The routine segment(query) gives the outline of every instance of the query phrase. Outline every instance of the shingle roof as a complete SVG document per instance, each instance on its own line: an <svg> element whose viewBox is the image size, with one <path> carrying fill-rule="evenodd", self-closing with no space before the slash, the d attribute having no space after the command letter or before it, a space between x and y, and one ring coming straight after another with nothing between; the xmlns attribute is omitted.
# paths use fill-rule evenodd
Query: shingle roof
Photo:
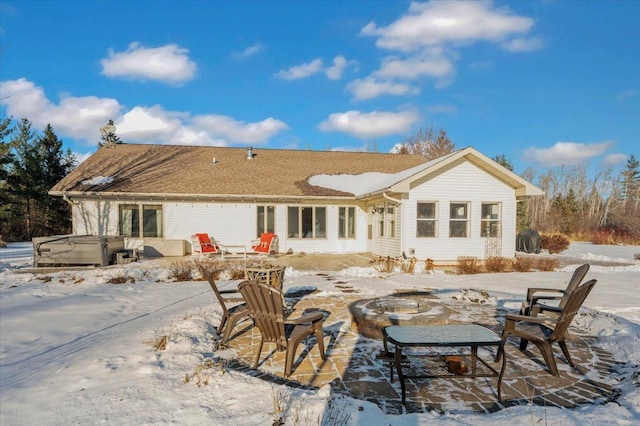
<svg viewBox="0 0 640 426"><path fill-rule="evenodd" d="M311 176L318 175L360 174L367 172L396 173L426 162L422 156L375 153L331 151L313 151L270 149L253 149L253 159L247 159L247 149L243 148L128 144L121 144L111 147L101 148L51 189L52 194L72 193L131 194L144 194L258 196L310 197L317 196L350 196L354 195L339 190L310 185L308 180ZM100 184L89 181L98 177L105 177Z"/></svg>

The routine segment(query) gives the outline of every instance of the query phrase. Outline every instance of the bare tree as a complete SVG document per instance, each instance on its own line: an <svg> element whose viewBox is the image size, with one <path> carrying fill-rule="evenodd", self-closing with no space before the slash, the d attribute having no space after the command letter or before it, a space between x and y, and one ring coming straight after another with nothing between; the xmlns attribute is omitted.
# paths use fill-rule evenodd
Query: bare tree
<svg viewBox="0 0 640 426"><path fill-rule="evenodd" d="M426 129L420 128L415 134L407 136L403 142L396 146L396 152L400 154L420 155L429 160L439 158L452 152L455 150L455 146L448 136L446 130L439 130L437 136L432 126Z"/></svg>

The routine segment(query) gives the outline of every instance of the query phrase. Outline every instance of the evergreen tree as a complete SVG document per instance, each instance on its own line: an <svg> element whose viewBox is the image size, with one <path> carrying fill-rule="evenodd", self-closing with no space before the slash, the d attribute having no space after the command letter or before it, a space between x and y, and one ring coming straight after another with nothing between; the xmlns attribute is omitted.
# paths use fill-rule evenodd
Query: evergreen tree
<svg viewBox="0 0 640 426"><path fill-rule="evenodd" d="M14 130L12 126L12 117L0 119L0 242L3 236L8 239L10 211L10 201L8 192L8 186L7 179L9 174L10 166L13 161L13 155L11 151L11 146L8 139Z"/></svg>
<svg viewBox="0 0 640 426"><path fill-rule="evenodd" d="M622 197L624 202L630 201L635 203L637 205L640 198L640 160L639 162L632 153L626 162L625 169L621 172L622 176Z"/></svg>
<svg viewBox="0 0 640 426"><path fill-rule="evenodd" d="M3 141L2 149L9 147L8 156L3 168L6 179L2 189L3 204L7 206L2 231L8 240L27 240L38 236L70 232L70 207L61 199L48 195L48 191L75 166L75 158L68 149L65 154L62 149L62 142L58 138L50 125L46 126L42 136L37 136L29 120L23 117L15 128L12 139L8 144Z"/></svg>
<svg viewBox="0 0 640 426"><path fill-rule="evenodd" d="M514 172L514 167L513 165L503 153L492 158L493 160L510 171Z"/></svg>
<svg viewBox="0 0 640 426"><path fill-rule="evenodd" d="M42 212L44 232L48 235L62 233L68 233L71 228L70 218L71 214L69 206L64 200L59 197L53 197L48 195L48 191L59 181L69 173L76 165L75 157L68 148L65 153L62 148L63 142L59 140L51 125L49 123L45 128L42 136L36 139L36 144L41 164L40 182L38 182L39 189L43 194L47 194L39 208Z"/></svg>

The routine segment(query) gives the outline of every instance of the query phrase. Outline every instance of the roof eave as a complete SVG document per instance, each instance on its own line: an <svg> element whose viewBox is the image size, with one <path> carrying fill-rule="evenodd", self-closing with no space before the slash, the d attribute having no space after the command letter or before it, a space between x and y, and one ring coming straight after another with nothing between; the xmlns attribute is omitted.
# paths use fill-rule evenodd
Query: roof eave
<svg viewBox="0 0 640 426"><path fill-rule="evenodd" d="M161 200L166 201L171 200L180 201L184 200L195 201L230 201L234 200L239 201L270 200L276 201L291 200L295 201L304 200L346 200L344 201L356 200L356 196L340 196L334 195L320 196L298 195L276 195L254 194L198 194L176 193L142 193L120 192L82 191L49 191L49 195L69 198L104 199L111 199L115 200L122 199L140 199Z"/></svg>

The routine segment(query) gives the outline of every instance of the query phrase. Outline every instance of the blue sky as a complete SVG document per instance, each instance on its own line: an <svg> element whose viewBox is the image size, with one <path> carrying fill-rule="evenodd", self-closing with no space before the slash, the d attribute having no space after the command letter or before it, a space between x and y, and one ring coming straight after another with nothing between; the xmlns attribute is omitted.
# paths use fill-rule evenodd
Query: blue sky
<svg viewBox="0 0 640 426"><path fill-rule="evenodd" d="M458 148L472 146L489 156L505 154L520 173L527 167L586 164L592 169L603 164L623 164L631 153L640 158L640 1L496 1L492 2L320 1L232 1L42 1L3 1L0 5L0 46L1 116L28 117L39 130L50 122L61 139L81 159L94 152L100 137L99 128L113 118L119 136L124 142L329 150L376 150L385 152L421 128L445 129Z"/></svg>

